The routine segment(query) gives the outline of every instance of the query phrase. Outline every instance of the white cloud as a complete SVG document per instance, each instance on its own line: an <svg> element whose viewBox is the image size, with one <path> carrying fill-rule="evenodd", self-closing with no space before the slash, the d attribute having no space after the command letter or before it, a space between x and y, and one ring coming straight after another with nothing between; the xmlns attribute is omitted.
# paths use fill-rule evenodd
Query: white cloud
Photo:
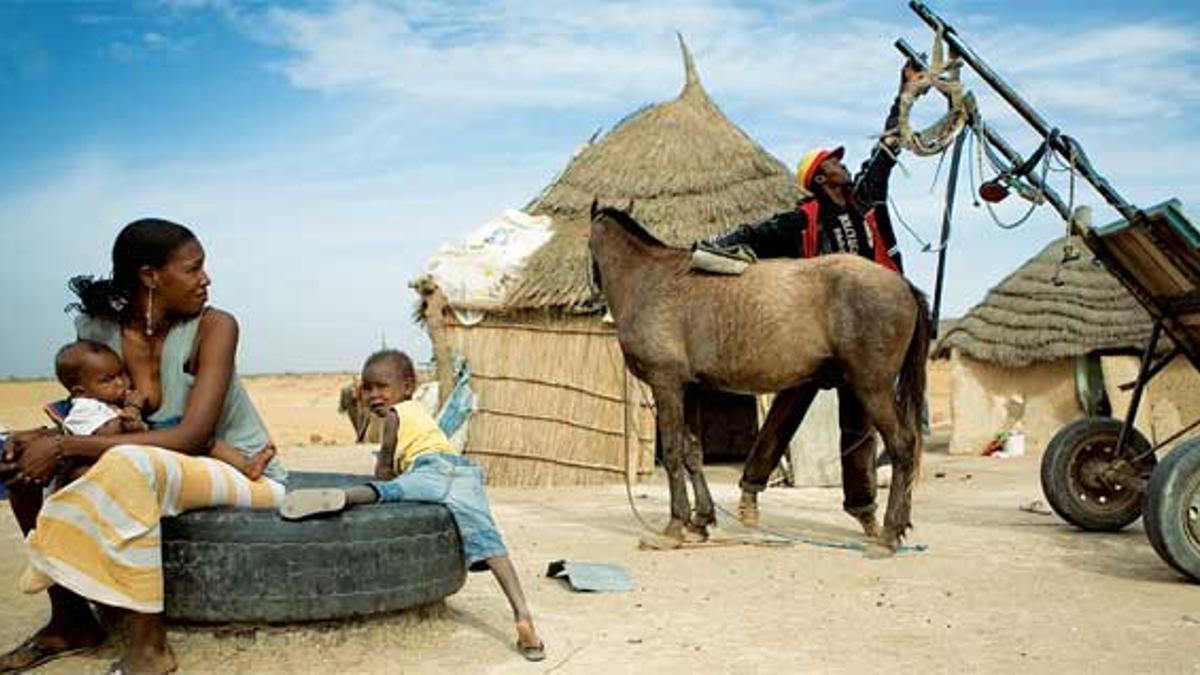
<svg viewBox="0 0 1200 675"><path fill-rule="evenodd" d="M158 54L183 52L191 46L192 40L187 38L180 39L171 37L161 32L147 31L125 39L109 41L101 50L102 54L122 63L129 63L144 60Z"/></svg>

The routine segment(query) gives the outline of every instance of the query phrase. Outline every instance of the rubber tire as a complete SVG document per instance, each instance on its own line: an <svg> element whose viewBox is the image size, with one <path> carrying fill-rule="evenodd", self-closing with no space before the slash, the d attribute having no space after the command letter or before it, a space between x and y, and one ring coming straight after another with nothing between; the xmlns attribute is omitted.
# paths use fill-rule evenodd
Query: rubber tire
<svg viewBox="0 0 1200 675"><path fill-rule="evenodd" d="M1079 500L1071 488L1070 468L1077 452L1088 442L1100 438L1108 438L1114 446L1124 425L1122 421L1110 418L1082 418L1061 428L1050 441L1043 455L1041 465L1041 481L1044 495L1055 512L1069 523L1086 531L1119 531L1135 521L1142 515L1142 495L1131 498L1125 508L1117 510L1096 510L1090 503ZM1132 429L1127 442L1127 452L1136 455L1147 453L1152 446L1137 429ZM1154 466L1157 457L1150 453L1143 461L1148 470Z"/></svg>
<svg viewBox="0 0 1200 675"><path fill-rule="evenodd" d="M1186 521L1191 501L1200 490L1200 438L1194 438L1179 444L1155 469L1147 488L1145 503L1145 528L1151 543L1161 558L1177 570L1195 581L1200 581L1200 541L1189 535Z"/></svg>
<svg viewBox="0 0 1200 675"><path fill-rule="evenodd" d="M402 610L435 602L460 590L467 574L458 531L451 514L443 505L423 503L390 503L355 507L335 516L295 522L284 521L275 510L220 508L192 511L162 521L162 541L166 619L185 622L284 623L336 619ZM364 483L370 476L291 473L288 487L339 487Z"/></svg>

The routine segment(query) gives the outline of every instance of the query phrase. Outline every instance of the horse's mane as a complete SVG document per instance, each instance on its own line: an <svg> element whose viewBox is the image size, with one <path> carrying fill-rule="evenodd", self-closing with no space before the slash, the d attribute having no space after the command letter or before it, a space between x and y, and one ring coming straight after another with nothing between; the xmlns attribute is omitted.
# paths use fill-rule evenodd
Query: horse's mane
<svg viewBox="0 0 1200 675"><path fill-rule="evenodd" d="M661 248L670 248L669 246L650 232L625 211L614 207L604 207L593 211L592 218L594 220L599 217L607 217L614 221L644 244L649 246Z"/></svg>

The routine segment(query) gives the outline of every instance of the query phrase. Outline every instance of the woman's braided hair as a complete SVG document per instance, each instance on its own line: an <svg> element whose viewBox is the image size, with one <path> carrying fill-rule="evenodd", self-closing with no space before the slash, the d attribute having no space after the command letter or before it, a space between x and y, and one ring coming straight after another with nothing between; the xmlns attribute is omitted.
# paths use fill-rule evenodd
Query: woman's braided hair
<svg viewBox="0 0 1200 675"><path fill-rule="evenodd" d="M123 228L115 240L112 251L112 273L110 278L96 278L90 275L80 275L71 278L68 283L70 289L78 297L78 301L67 306L67 311L77 310L90 317L110 319L124 324L132 311L132 300L140 284L139 274L142 267L161 268L179 247L196 240L195 234L185 226L159 218L144 218L130 223Z"/></svg>

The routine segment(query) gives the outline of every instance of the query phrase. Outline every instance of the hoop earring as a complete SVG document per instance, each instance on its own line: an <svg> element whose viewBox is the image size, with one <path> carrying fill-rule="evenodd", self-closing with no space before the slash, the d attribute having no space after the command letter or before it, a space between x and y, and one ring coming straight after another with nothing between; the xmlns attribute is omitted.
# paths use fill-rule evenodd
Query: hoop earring
<svg viewBox="0 0 1200 675"><path fill-rule="evenodd" d="M150 286L145 313L145 335L151 338L154 334L154 330L152 321L153 315L152 309L153 305L153 287Z"/></svg>

